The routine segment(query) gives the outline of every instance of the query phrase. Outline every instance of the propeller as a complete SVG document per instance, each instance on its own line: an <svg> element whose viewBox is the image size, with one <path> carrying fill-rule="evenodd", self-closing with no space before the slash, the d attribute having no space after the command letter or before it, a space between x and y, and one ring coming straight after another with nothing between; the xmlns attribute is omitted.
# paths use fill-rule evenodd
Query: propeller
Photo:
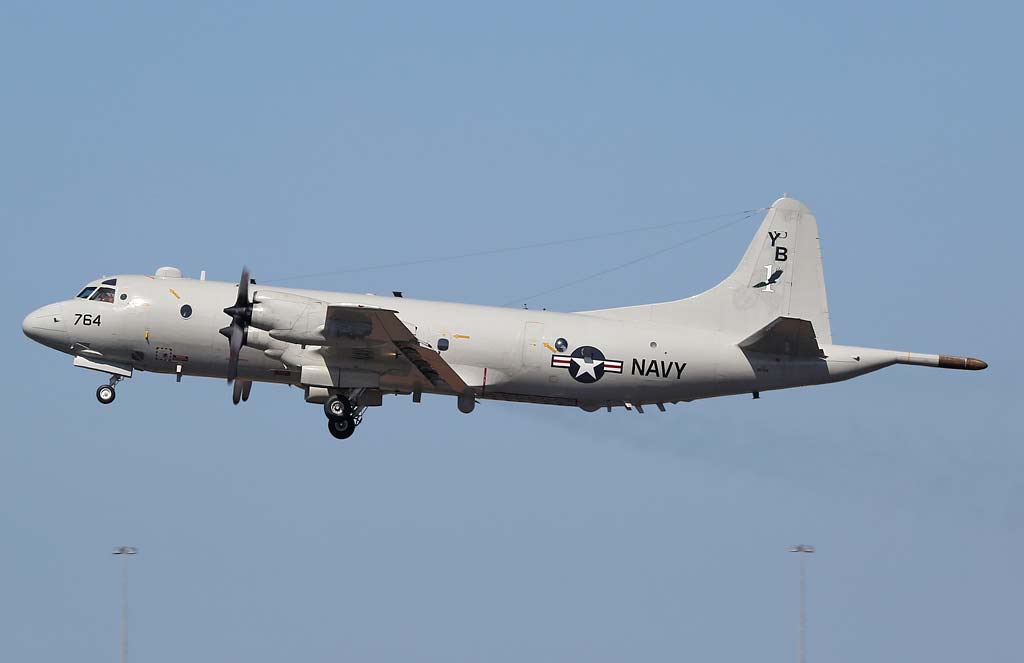
<svg viewBox="0 0 1024 663"><path fill-rule="evenodd" d="M232 401L237 406L241 400L243 402L248 400L252 386L252 380L236 379L233 385Z"/></svg>
<svg viewBox="0 0 1024 663"><path fill-rule="evenodd" d="M238 292L235 304L224 309L224 313L230 316L232 320L231 324L218 331L229 339L229 351L228 382L234 382L237 377L239 356L241 348L245 345L248 329L252 316L252 307L249 301L249 290L250 278L248 268L243 268L238 288ZM235 383L234 389L233 400L236 404L242 396L243 387L240 381Z"/></svg>

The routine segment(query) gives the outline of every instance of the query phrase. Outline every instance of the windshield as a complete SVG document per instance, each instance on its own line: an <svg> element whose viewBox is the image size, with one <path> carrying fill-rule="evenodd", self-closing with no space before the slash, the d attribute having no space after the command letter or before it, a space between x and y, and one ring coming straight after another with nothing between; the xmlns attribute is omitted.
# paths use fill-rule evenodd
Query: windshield
<svg viewBox="0 0 1024 663"><path fill-rule="evenodd" d="M94 301L109 303L114 303L114 289L107 287L100 287L96 292L91 299Z"/></svg>
<svg viewBox="0 0 1024 663"><path fill-rule="evenodd" d="M90 286L83 289L76 297L79 298L88 299L97 288L93 286Z"/></svg>

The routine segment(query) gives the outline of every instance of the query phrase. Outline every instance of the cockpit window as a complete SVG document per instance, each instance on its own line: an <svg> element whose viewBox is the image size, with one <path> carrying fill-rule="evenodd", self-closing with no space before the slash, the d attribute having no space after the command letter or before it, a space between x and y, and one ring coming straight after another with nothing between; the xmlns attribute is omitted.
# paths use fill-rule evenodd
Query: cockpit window
<svg viewBox="0 0 1024 663"><path fill-rule="evenodd" d="M110 278L112 279L107 279L103 281L102 280L102 285L116 286L117 282L117 278Z"/></svg>
<svg viewBox="0 0 1024 663"><path fill-rule="evenodd" d="M114 303L114 289L107 287L100 287L91 299L94 301L109 303Z"/></svg>
<svg viewBox="0 0 1024 663"><path fill-rule="evenodd" d="M93 293L96 289L96 287L91 286L83 289L77 296L77 298L81 298L88 299Z"/></svg>

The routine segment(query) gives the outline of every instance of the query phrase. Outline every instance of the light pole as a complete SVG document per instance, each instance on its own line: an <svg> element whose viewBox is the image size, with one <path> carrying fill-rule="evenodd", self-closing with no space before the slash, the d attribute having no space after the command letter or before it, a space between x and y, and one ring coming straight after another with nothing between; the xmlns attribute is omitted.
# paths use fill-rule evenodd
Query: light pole
<svg viewBox="0 0 1024 663"><path fill-rule="evenodd" d="M806 645L805 641L806 633L806 582L805 559L807 554L813 554L815 550L814 546L802 544L790 547L789 552L800 554L800 608L799 623L798 646L798 663L806 663Z"/></svg>
<svg viewBox="0 0 1024 663"><path fill-rule="evenodd" d="M121 655L121 663L126 663L127 659L127 571L127 558L138 553L138 548L123 546L114 549L112 554L122 556L121 569Z"/></svg>

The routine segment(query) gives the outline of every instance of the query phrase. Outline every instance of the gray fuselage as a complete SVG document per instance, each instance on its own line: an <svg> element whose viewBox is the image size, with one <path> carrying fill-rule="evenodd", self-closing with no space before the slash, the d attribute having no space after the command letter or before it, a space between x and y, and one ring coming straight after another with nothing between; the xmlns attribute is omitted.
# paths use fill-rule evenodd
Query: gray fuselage
<svg viewBox="0 0 1024 663"><path fill-rule="evenodd" d="M325 301L394 310L423 344L440 349L440 353L479 397L593 407L673 402L823 383L850 378L896 362L895 353L828 345L824 359L759 354L741 351L736 335L683 325L618 321L590 314L527 310L276 287L262 288ZM227 340L217 331L231 321L222 311L236 299L237 283L120 274L116 279L113 303L76 298L53 304L30 315L26 320L59 317L47 332L41 326L34 336L53 348L98 362L150 372L224 378L228 369ZM240 354L239 378L257 381L301 385L299 369L247 346ZM568 367L553 365L553 357L571 356L572 350L584 346L600 350L605 362L579 379L573 375L571 358ZM387 393L387 378L379 385Z"/></svg>

